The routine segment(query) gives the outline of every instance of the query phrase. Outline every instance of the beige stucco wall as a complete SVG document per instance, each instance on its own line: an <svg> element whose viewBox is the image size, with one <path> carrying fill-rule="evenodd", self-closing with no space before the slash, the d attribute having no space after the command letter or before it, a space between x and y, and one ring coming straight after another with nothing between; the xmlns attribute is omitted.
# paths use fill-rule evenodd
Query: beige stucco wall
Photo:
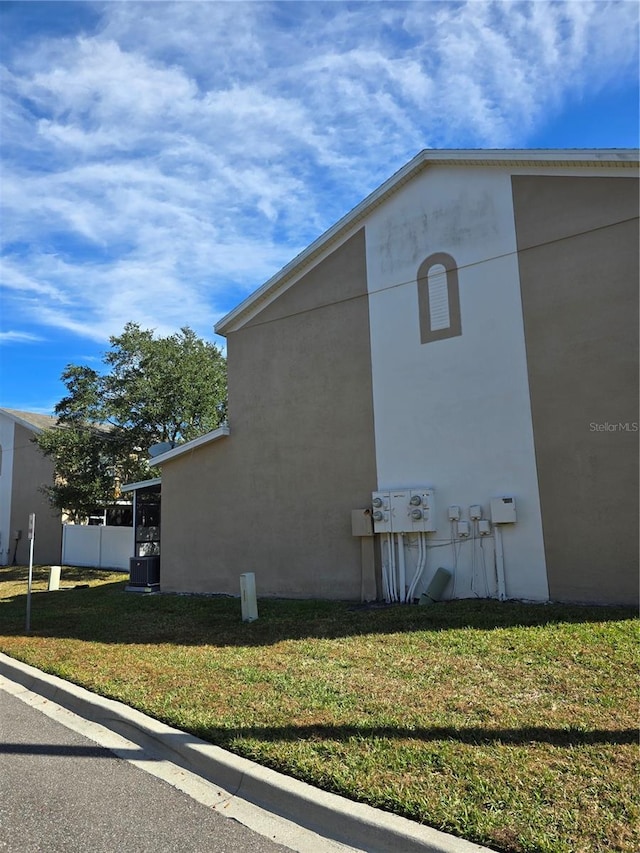
<svg viewBox="0 0 640 853"><path fill-rule="evenodd" d="M514 176L513 189L533 425L550 596L561 601L633 603L638 601L638 432L638 240L638 181L632 178L554 177Z"/></svg>
<svg viewBox="0 0 640 853"><path fill-rule="evenodd" d="M11 531L22 529L22 537L18 544L16 562L23 565L29 562L30 544L28 538L29 514L36 512L36 533L34 543L34 564L58 564L61 556L61 540L62 530L60 514L52 510L45 496L39 491L40 487L53 482L53 465L38 449L32 440L34 436L33 432L16 423L14 437L15 444L11 496ZM13 543L11 543L10 561L13 561Z"/></svg>
<svg viewBox="0 0 640 853"><path fill-rule="evenodd" d="M255 571L258 594L296 597L357 598L360 592L360 542L351 535L351 509L368 506L376 482L364 234L361 230L304 276L248 324L228 337L229 405L230 436L163 464L163 511L161 586L164 591L239 592L239 574Z"/></svg>

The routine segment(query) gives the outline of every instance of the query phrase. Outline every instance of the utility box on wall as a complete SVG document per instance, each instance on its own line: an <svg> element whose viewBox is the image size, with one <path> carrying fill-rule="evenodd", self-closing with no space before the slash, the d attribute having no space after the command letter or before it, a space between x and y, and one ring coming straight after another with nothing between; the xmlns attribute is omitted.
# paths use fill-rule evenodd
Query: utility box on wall
<svg viewBox="0 0 640 853"><path fill-rule="evenodd" d="M351 509L351 536L373 536L373 523L371 519L371 509Z"/></svg>
<svg viewBox="0 0 640 853"><path fill-rule="evenodd" d="M422 488L410 490L409 505L409 519L411 523L410 532L433 532L436 530L435 517L435 498L433 489Z"/></svg>
<svg viewBox="0 0 640 853"><path fill-rule="evenodd" d="M389 492L374 492L372 496L372 508L373 506L372 516L375 533L391 532L390 497Z"/></svg>
<svg viewBox="0 0 640 853"><path fill-rule="evenodd" d="M491 498L491 520L494 524L515 523L517 520L515 497L503 497Z"/></svg>
<svg viewBox="0 0 640 853"><path fill-rule="evenodd" d="M372 498L374 529L375 533L389 532L394 533L430 532L436 531L435 514L435 501L434 490L427 487L420 487L413 489L399 489L373 493Z"/></svg>
<svg viewBox="0 0 640 853"><path fill-rule="evenodd" d="M351 514L352 526L352 535L355 537L362 537L373 536L373 532L372 515L371 510L367 508L368 509L360 509L352 510Z"/></svg>

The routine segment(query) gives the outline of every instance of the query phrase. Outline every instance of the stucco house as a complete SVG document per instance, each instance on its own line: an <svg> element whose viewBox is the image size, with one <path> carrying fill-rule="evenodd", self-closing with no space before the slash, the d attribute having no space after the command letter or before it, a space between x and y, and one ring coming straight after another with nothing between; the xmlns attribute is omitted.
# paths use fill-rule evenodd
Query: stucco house
<svg viewBox="0 0 640 853"><path fill-rule="evenodd" d="M240 573L255 572L258 594L293 597L418 599L441 568L446 570L442 597L485 597L632 604L638 598L638 151L622 150L491 150L423 151L223 319L216 328L228 341L229 426L155 457L162 472L162 590L237 593Z"/></svg>
<svg viewBox="0 0 640 853"><path fill-rule="evenodd" d="M0 565L23 564L29 563L30 544L28 537L29 517L31 513L36 513L36 523L34 543L34 562L38 564L56 564L60 562L62 529L60 513L53 510L39 488L53 482L54 473L52 461L43 455L33 440L34 436L56 425L56 418L39 414L0 408Z"/></svg>

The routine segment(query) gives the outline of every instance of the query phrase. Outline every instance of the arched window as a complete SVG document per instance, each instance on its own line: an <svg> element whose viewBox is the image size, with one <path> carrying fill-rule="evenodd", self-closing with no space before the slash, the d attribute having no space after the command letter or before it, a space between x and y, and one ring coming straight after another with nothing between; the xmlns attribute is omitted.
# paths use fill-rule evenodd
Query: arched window
<svg viewBox="0 0 640 853"><path fill-rule="evenodd" d="M419 268L417 280L421 344L456 336L462 335L457 267L453 258L445 253L434 253L425 260Z"/></svg>

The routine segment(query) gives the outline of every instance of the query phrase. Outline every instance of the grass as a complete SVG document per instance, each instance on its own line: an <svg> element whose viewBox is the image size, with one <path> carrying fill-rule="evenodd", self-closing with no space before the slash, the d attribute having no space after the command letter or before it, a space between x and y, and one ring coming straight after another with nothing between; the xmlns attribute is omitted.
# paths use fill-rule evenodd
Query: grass
<svg viewBox="0 0 640 853"><path fill-rule="evenodd" d="M517 853L635 853L640 847L640 811L637 793L637 619L630 609L465 601L426 607L364 607L342 602L260 600L258 621L242 624L239 600L221 597L124 595L125 575L63 568L62 586L90 583L88 587L46 594L46 569L35 569L30 636L25 635L26 568L0 570L0 651L132 706L234 752L308 782L499 850Z"/></svg>

